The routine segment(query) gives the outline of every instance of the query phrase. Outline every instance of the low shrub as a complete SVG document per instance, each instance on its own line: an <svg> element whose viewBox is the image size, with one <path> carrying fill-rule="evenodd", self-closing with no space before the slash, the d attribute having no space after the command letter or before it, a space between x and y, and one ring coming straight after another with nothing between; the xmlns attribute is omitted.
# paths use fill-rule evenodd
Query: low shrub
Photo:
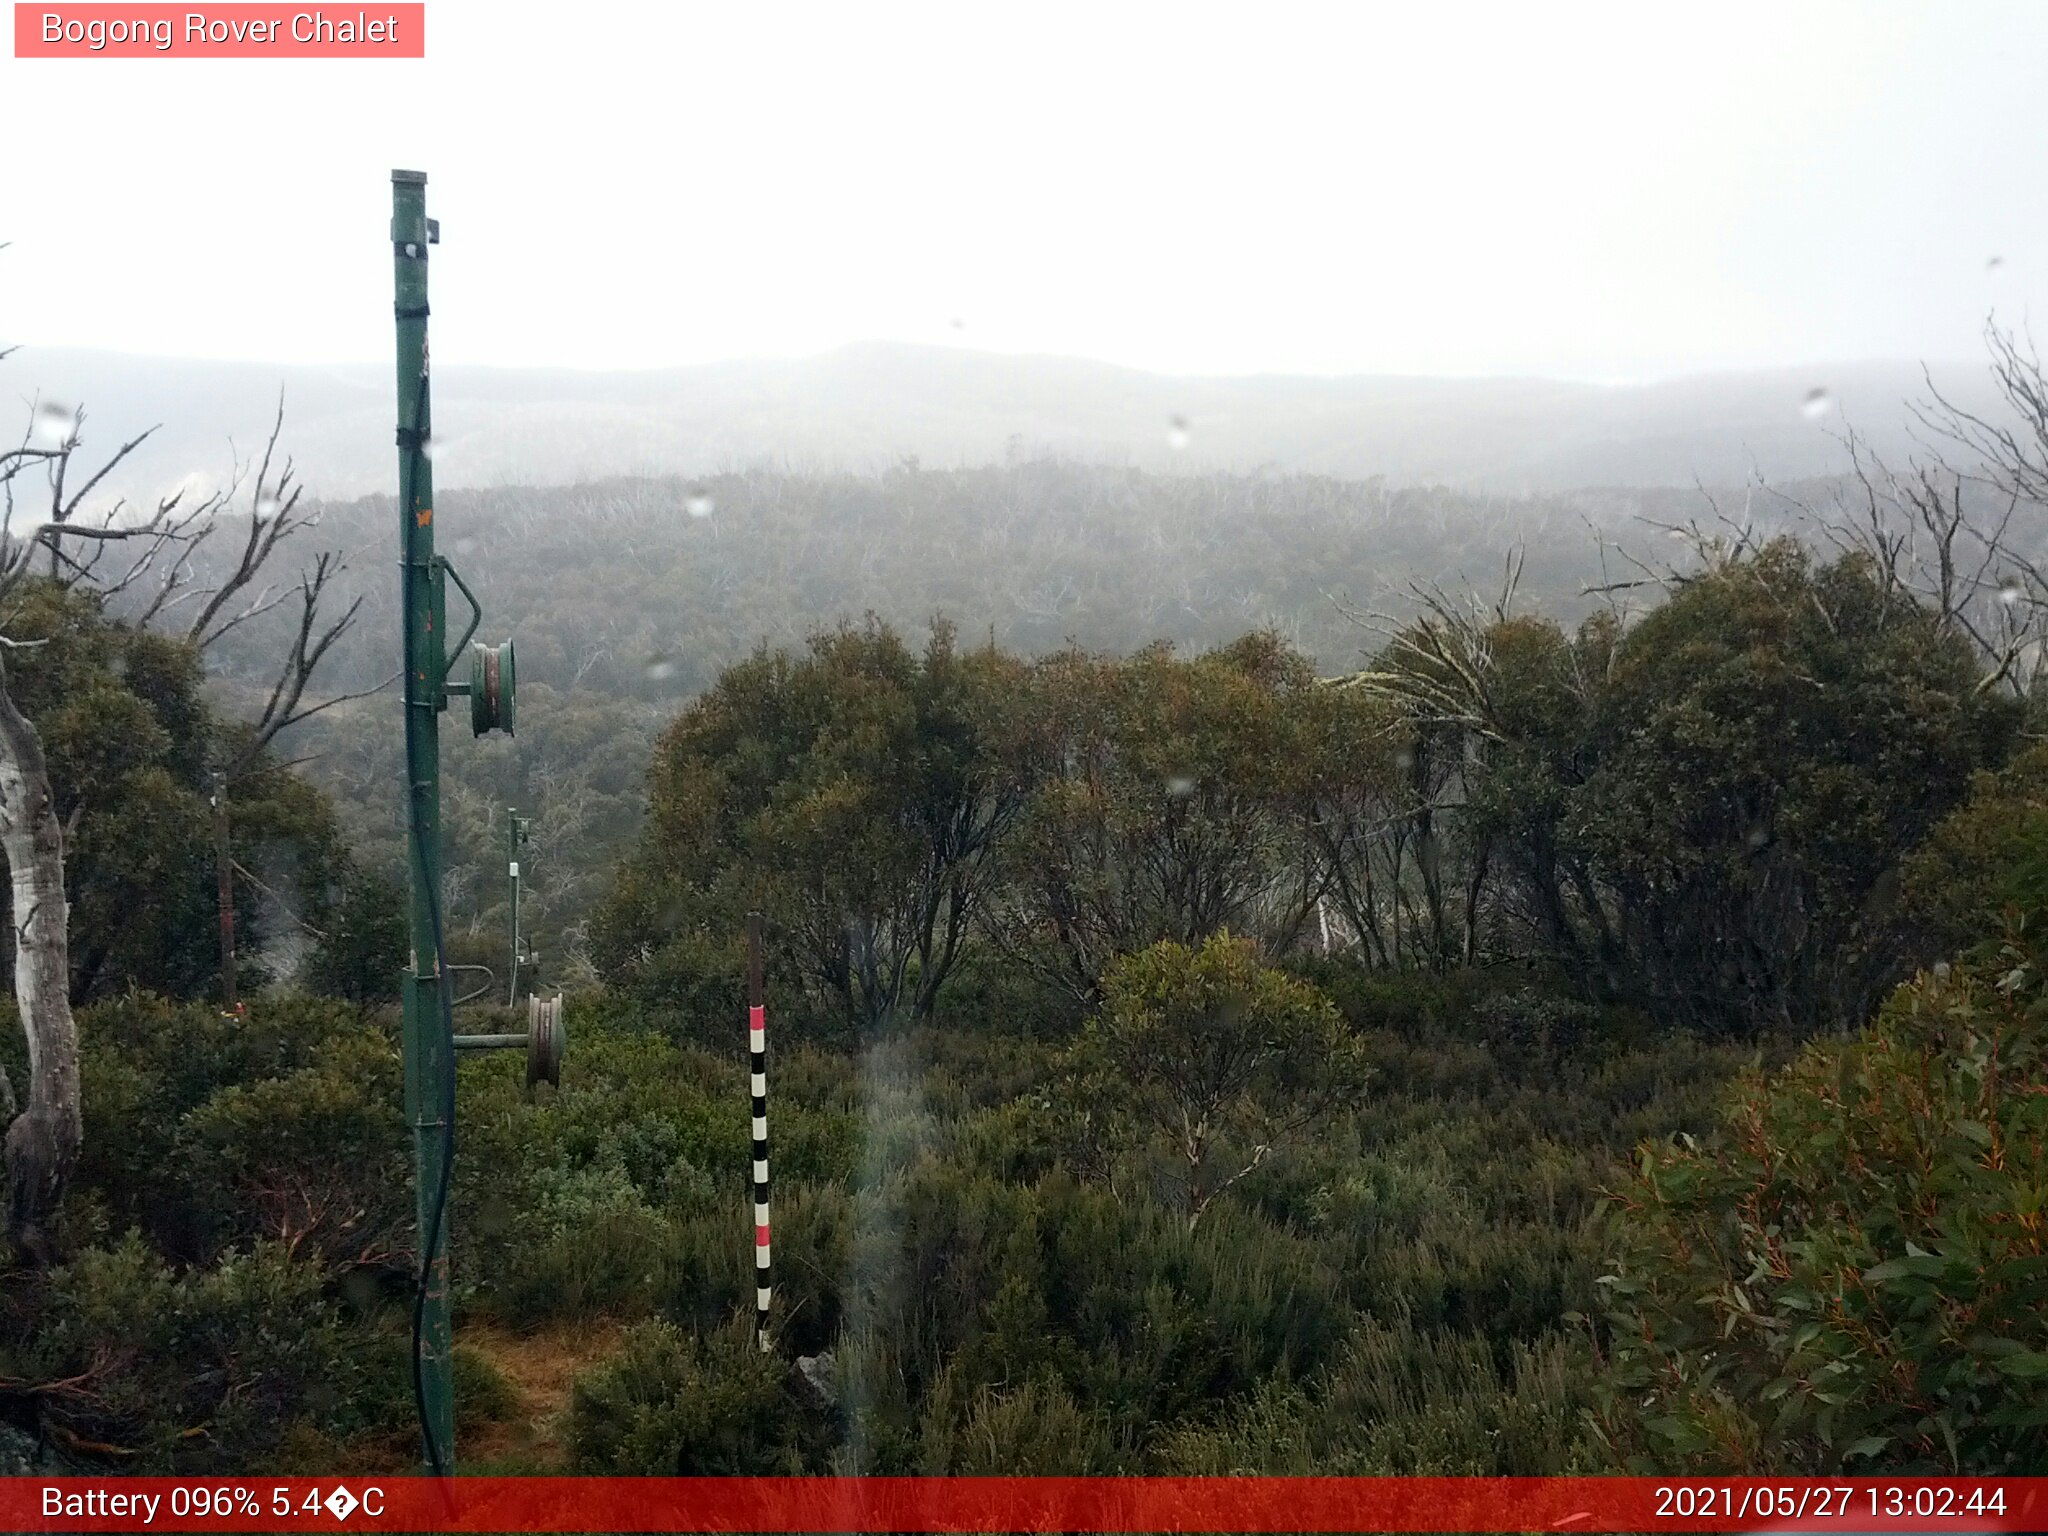
<svg viewBox="0 0 2048 1536"><path fill-rule="evenodd" d="M1600 1427L1614 1453L1635 1468L1716 1472L1986 1474L2037 1469L2048 1412L2048 1263L2041 1241L2041 1191L2048 1186L2048 997L2041 949L2022 931L1995 957L1907 983L1860 1038L1815 1043L1778 1074L1747 1073L1732 1099L1723 1136L1643 1146L1635 1174L1616 1194L1613 1269L1604 1279L1613 1350Z"/></svg>
<svg viewBox="0 0 2048 1536"><path fill-rule="evenodd" d="M275 1242L225 1254L212 1266L177 1272L132 1233L113 1246L86 1250L44 1275L13 1277L5 1307L4 1370L13 1396L71 1456L107 1461L132 1471L197 1472L258 1464L302 1418L336 1430L362 1427L362 1404L378 1395L364 1389L377 1356L372 1334L326 1298L324 1273Z"/></svg>
<svg viewBox="0 0 2048 1536"><path fill-rule="evenodd" d="M834 1433L825 1413L799 1399L790 1362L778 1354L763 1354L754 1345L750 1315L741 1314L711 1334L691 1334L659 1320L629 1329L614 1357L578 1378L572 1393L567 1436L573 1469L582 1474L692 1476L795 1474L820 1468Z"/></svg>

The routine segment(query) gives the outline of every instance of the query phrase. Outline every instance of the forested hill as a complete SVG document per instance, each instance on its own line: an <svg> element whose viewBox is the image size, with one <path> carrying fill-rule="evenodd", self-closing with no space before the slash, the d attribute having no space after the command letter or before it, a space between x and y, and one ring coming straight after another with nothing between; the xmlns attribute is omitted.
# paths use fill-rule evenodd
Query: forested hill
<svg viewBox="0 0 2048 1536"><path fill-rule="evenodd" d="M1537 379L1288 376L1172 377L1085 360L867 342L808 358L747 361L638 372L474 368L436 358L435 406L440 486L551 485L622 475L702 475L764 463L817 471L873 472L910 457L955 467L1046 455L1180 473L1264 469L1521 493L1593 485L1680 486L1833 473L1840 460L1831 432L1850 420L1887 454L1904 455L1909 402L1926 391L1918 364L1877 362L1695 376L1626 387ZM21 356L46 398L87 405L107 435L165 425L110 485L139 501L190 475L213 481L225 471L231 437L246 451L284 391L292 448L310 484L329 496L385 490L394 475L389 365L289 366L25 348ZM1943 390L1974 409L1991 401L1981 364L1936 369Z"/></svg>
<svg viewBox="0 0 2048 1536"><path fill-rule="evenodd" d="M1695 489L1564 493L1526 498L1301 475L1169 475L1043 459L999 467L945 470L902 464L871 475L753 471L701 478L616 479L569 487L442 491L437 510L442 545L487 606L486 631L516 636L523 680L666 705L693 695L758 644L796 644L820 628L871 614L911 629L942 613L968 633L1032 655L1068 644L1121 653L1164 639L1186 648L1225 644L1253 628L1275 628L1327 670L1349 667L1377 643L1369 616L1408 611L1415 582L1497 596L1508 555L1520 551L1522 599L1557 614L1583 609L1587 587L1634 572L1614 549L1661 559L1671 526L1741 507L1740 490L1718 500ZM396 619L387 547L393 538L391 498L376 496L320 507L320 528L304 536L351 557L337 595L364 597L363 619L330 658L331 678L354 687L389 673ZM1791 497L1826 498L1827 485L1750 498L1748 516L1768 529L1794 517ZM263 671L257 650L225 658ZM206 555L231 554L231 535Z"/></svg>
<svg viewBox="0 0 2048 1536"><path fill-rule="evenodd" d="M1070 645L1121 656L1163 639L1189 654L1271 628L1326 673L1355 668L1385 640L1372 615L1412 615L1415 583L1439 585L1462 602L1498 597L1511 556L1519 560L1520 605L1568 619L1592 606L1588 586L1642 576L1637 564L1681 553L1667 529L1717 512L1700 490L1589 492L1520 498L1308 476L1154 474L1042 460L965 471L897 466L870 476L756 471L701 479L623 479L567 488L448 491L438 499L442 546L484 602L483 637L517 639L521 698L517 739L457 743L447 780L451 899L467 930L497 932L502 807L513 803L538 817L529 865L528 915L551 950L582 923L640 822L645 772L659 728L759 645L797 650L812 633L873 614L911 635L943 615L967 637L1033 657ZM354 844L374 862L400 868L400 766L388 695L323 714L300 730L294 752L337 801ZM335 692L364 688L390 675L397 643L390 498L326 504L305 540L349 555L337 595L364 603L322 674ZM217 648L224 688L268 676L270 638L254 627ZM1749 514L1768 530L1789 520L1791 503L1775 495L1750 498ZM200 552L221 559L237 546L227 534ZM1826 485L1786 490L1825 501Z"/></svg>
<svg viewBox="0 0 2048 1536"><path fill-rule="evenodd" d="M1977 507L1960 474L1858 484L1515 498L1297 475L1178 475L1025 458L1004 468L624 479L559 490L453 490L435 501L441 544L522 651L517 737L445 731L442 912L451 967L509 960L507 806L534 820L519 858L527 988L569 992L571 1047L557 1086L530 1086L512 1052L462 1063L454 1184L461 1467L501 1472L1002 1474L1759 1472L2005 1474L2034 1467L2047 1410L2040 1206L2048 751L2039 745L2048 529L2031 498ZM63 787L84 1148L49 1262L0 1287L0 1377L21 1464L147 1470L385 1472L412 1456L405 1355L418 1270L393 995L404 961L399 706L389 691L313 716L214 801L292 610L291 563L204 648L119 618L132 586L67 592L53 560L7 670ZM299 564L341 553L358 623L318 680L329 694L377 682L395 665L392 501L331 502L285 546ZM776 1276L766 1352L755 1338L739 933L762 911L775 1074ZM215 993L222 865L235 898L246 1012ZM202 566L250 547L232 515L182 551ZM498 968L459 1019L510 1025ZM1833 522L1794 514L1841 491Z"/></svg>

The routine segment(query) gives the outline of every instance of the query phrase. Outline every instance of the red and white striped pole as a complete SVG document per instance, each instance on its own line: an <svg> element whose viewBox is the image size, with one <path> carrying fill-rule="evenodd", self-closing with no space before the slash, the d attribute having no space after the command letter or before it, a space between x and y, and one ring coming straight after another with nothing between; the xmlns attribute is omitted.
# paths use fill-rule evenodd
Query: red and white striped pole
<svg viewBox="0 0 2048 1536"><path fill-rule="evenodd" d="M749 1005L748 1032L752 1110L752 1169L754 1203L757 1327L757 1342L762 1353L770 1350L769 1319L772 1297L766 1065L763 930L761 913L750 913L747 920Z"/></svg>

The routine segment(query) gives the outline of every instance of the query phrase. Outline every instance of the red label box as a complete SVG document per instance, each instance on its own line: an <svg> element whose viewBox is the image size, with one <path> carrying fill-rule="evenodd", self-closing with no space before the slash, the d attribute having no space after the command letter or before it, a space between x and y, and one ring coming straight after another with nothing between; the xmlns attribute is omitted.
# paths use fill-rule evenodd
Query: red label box
<svg viewBox="0 0 2048 1536"><path fill-rule="evenodd" d="M0 1528L19 1532L822 1533L1495 1533L1872 1532L2006 1533L2048 1530L2048 1478L1434 1478L1248 1477L1130 1478L993 1477L523 1478L109 1478L0 1478Z"/></svg>
<svg viewBox="0 0 2048 1536"><path fill-rule="evenodd" d="M340 58L417 59L425 57L425 3L366 3L330 5L243 3L183 5L98 3L86 4L17 2L14 6L14 53L17 58Z"/></svg>

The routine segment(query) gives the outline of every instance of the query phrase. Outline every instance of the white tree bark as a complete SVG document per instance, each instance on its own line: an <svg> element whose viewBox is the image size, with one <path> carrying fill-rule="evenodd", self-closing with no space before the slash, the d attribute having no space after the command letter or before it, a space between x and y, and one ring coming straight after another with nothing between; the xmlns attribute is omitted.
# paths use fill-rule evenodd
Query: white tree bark
<svg viewBox="0 0 2048 1536"><path fill-rule="evenodd" d="M49 1254L48 1224L77 1161L82 1140L77 1027L69 1004L68 909L64 885L63 842L39 735L13 702L0 664L0 848L9 869L15 930L15 993L26 1040L29 1081L26 1100L5 1130L8 1234L19 1249L40 1260ZM15 1095L0 1073L0 1087L11 1108Z"/></svg>
<svg viewBox="0 0 2048 1536"><path fill-rule="evenodd" d="M182 636L201 653L229 633L290 602L291 589L249 591L283 542L318 519L298 511L300 493L288 458L275 480L270 475L283 421L282 398L250 492L251 511L242 545L226 575L205 586L193 553L216 529L243 480L194 504L173 493L146 519L123 519L120 501L100 512L85 509L96 488L156 429L131 438L72 489L66 475L82 442L83 412L75 410L54 443L34 428L21 448L0 448L0 596L34 577L39 553L48 551L48 581L62 589L94 592L102 602L129 591L136 605L127 622L137 629L172 632L171 615L184 604L197 603ZM0 662L0 853L7 865L15 930L15 994L27 1046L28 1092L18 1111L15 1087L0 1070L0 1120L4 1120L7 1236L34 1261L51 1257L49 1224L80 1155L82 1140L77 1027L69 1005L68 905L65 894L64 843L39 734L10 696L4 662ZM274 683L239 758L223 770L226 783L255 763L280 731L324 709L380 691L384 684L307 706L305 693L323 657L353 623L362 598L331 622L322 620L322 603L345 563L331 552L319 554L297 579L298 619ZM25 532L14 524L18 493L31 469L48 480L48 518ZM137 552L124 572L101 572L102 559L122 547ZM0 658L13 646L40 643L0 638ZM224 965L231 997L233 986L231 950ZM223 890L223 909L231 914L231 891Z"/></svg>

